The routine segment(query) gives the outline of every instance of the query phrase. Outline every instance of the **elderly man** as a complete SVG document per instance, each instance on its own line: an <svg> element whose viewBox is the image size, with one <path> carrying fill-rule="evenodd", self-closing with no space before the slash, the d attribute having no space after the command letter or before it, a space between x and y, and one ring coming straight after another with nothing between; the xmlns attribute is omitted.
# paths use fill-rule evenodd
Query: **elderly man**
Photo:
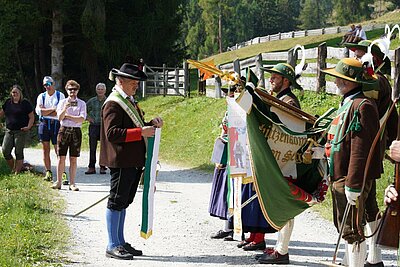
<svg viewBox="0 0 400 267"><path fill-rule="evenodd" d="M52 181L53 177L51 169L50 148L50 140L53 145L57 155L57 137L60 126L56 111L58 103L65 98L64 94L56 90L54 86L54 80L49 76L45 76L43 79L43 86L46 91L40 94L37 98L35 111L39 117L40 123L38 129L38 133L42 147L44 164L46 172L45 173L45 180ZM69 181L65 181L66 184Z"/></svg>
<svg viewBox="0 0 400 267"><path fill-rule="evenodd" d="M387 145L396 139L398 124L398 115L395 108L390 114L387 114L390 107L393 103L391 97L392 89L390 83L384 74L390 75L391 71L391 62L381 51L377 45L372 45L371 52L373 56L373 63L379 82L379 86L375 88L364 88L364 94L374 99L377 105L380 120L389 115L385 129L381 139L380 156L382 161L383 161ZM367 235L372 235L375 231L379 224L380 218L376 220L379 210L376 198L376 184L374 181L369 197L366 202L366 225ZM381 248L375 245L376 241L377 235L373 235L372 237L367 239L369 244L368 249L369 251L367 261L370 266L383 266L381 252ZM350 43L346 43L345 46L354 52L357 60L360 60L366 53L372 41L368 40L363 40L356 44Z"/></svg>
<svg viewBox="0 0 400 267"><path fill-rule="evenodd" d="M126 208L133 202L145 162L146 142L146 138L154 136L156 127L162 127L163 123L162 119L158 117L147 123L144 122L143 113L133 98L140 82L147 79L146 73L140 71L136 65L125 63L118 69L112 69L110 73L110 78L116 82L113 91L107 99L103 107L102 112L100 160L100 165L109 167L111 179L110 182L110 195L108 199L106 215L106 219L108 235L108 243L105 256L113 258L125 260L131 260L134 256L138 256L142 255L142 251L134 249L124 238L124 227Z"/></svg>
<svg viewBox="0 0 400 267"><path fill-rule="evenodd" d="M332 193L334 223L338 230L340 225L344 223L343 237L347 244L348 265L353 267L358 266L363 266L366 255L366 244L364 236L360 233L363 229L362 221L365 211L366 201L369 197L375 179L379 178L382 170L382 163L380 159L380 153L372 150L372 165L366 166L367 161L373 141L379 129L379 117L376 103L363 94L363 83L372 85L378 81L372 77L368 77L359 61L353 58L345 58L340 61L335 68L326 69L322 70L327 74L336 77L335 83L343 96L342 102L336 117L333 121L328 133L328 141L326 145L326 153L330 160L331 189ZM349 213L344 213L348 205Z"/></svg>
<svg viewBox="0 0 400 267"><path fill-rule="evenodd" d="M96 86L96 96L89 99L86 104L87 108L87 121L89 121L89 145L90 153L88 169L85 173L87 175L96 173L95 165L96 163L96 156L97 144L100 139L101 112L101 109L106 99L106 85L103 83L98 83ZM106 174L106 167L101 165L100 166L100 174Z"/></svg>

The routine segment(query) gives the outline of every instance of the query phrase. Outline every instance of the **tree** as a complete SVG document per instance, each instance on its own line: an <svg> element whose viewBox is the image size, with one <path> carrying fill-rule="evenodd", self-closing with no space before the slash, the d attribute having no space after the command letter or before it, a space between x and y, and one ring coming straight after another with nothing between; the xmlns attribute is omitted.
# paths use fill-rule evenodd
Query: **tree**
<svg viewBox="0 0 400 267"><path fill-rule="evenodd" d="M205 29L203 21L201 17L201 10L197 0L187 0L182 11L183 20L182 25L182 33L183 37L182 43L183 41L186 51L187 55L191 58L197 58L200 52L200 46L204 43L205 37Z"/></svg>
<svg viewBox="0 0 400 267"><path fill-rule="evenodd" d="M373 0L335 0L334 10L336 23L340 25L345 25L349 23L352 23L370 18L372 12L372 8L369 5L373 3Z"/></svg>
<svg viewBox="0 0 400 267"><path fill-rule="evenodd" d="M327 21L330 16L329 15L332 11L332 5L331 0L306 0L302 3L302 7L299 19L302 24L299 26L303 29L312 29L325 27L327 25Z"/></svg>

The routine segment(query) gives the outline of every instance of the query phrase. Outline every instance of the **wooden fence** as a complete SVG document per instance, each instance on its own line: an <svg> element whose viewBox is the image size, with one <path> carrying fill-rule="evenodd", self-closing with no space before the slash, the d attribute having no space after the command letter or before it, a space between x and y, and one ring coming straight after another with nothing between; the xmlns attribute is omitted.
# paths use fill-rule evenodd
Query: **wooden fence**
<svg viewBox="0 0 400 267"><path fill-rule="evenodd" d="M318 47L305 50L306 63L309 59L315 62L308 63L308 67L303 73L302 77L298 79L298 83L306 90L310 90L319 92L324 91L334 94L338 94L337 88L333 82L326 81L325 74L320 71L322 68L333 67L337 64L328 63L326 59L335 59L339 60L346 57L354 57L354 53L345 48L339 48L327 47L326 43L322 43ZM249 66L261 81L261 86L268 89L270 85L268 81L266 83L264 76L264 72L260 67L269 67L262 63L266 61L280 61L287 62L294 66L298 56L302 56L301 52L293 53L293 49L286 52L279 52L263 53L251 58L240 60L235 60L234 62L218 66L222 71L234 71L245 77L248 66ZM400 47L395 50L390 50L388 57L395 64L392 64L392 73L391 77L394 81L394 86L398 86L400 65ZM207 92L207 95L211 97L221 97L220 89L222 85L220 79L209 79L206 84L209 86L215 85L215 91Z"/></svg>
<svg viewBox="0 0 400 267"><path fill-rule="evenodd" d="M256 37L250 40L236 44L233 46L227 48L227 51L240 49L241 48L252 45L266 42L271 41L286 39L301 37L310 36L316 36L326 34L333 34L337 33L346 32L349 30L350 26L342 26L338 27L334 27L317 29L308 30L294 31L269 35L261 37ZM368 31L375 29L379 29L384 28L386 24L372 24L370 25L363 25L363 30Z"/></svg>
<svg viewBox="0 0 400 267"><path fill-rule="evenodd" d="M153 67L145 65L143 70L147 75L148 77L147 81L141 82L141 94L143 98L149 95L161 95L168 96L166 95L182 96L186 97L189 93L189 75L188 62L183 62L183 68L174 68L168 67L164 64L162 67Z"/></svg>

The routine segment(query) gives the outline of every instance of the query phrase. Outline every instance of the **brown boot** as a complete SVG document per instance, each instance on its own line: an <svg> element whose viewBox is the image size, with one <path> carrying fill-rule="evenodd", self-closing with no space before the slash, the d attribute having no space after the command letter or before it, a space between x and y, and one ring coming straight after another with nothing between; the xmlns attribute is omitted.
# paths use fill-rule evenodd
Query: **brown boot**
<svg viewBox="0 0 400 267"><path fill-rule="evenodd" d="M85 173L86 175L95 174L96 174L96 172L95 168L88 168L88 169Z"/></svg>

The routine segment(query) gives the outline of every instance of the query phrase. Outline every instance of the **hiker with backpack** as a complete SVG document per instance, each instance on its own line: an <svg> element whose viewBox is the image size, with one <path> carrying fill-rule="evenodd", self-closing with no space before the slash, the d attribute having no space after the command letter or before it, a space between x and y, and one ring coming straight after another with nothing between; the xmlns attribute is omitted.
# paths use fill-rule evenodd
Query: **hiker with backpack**
<svg viewBox="0 0 400 267"><path fill-rule="evenodd" d="M42 144L43 158L45 169L45 180L49 181L53 181L53 177L51 169L50 146L50 141L53 145L57 155L57 137L60 126L56 111L58 103L65 98L64 94L56 90L55 90L53 77L49 76L45 76L43 79L43 86L46 91L38 95L36 103L35 111L39 118L40 123L38 129L38 133L40 141ZM65 179L64 183L68 184L68 180Z"/></svg>

